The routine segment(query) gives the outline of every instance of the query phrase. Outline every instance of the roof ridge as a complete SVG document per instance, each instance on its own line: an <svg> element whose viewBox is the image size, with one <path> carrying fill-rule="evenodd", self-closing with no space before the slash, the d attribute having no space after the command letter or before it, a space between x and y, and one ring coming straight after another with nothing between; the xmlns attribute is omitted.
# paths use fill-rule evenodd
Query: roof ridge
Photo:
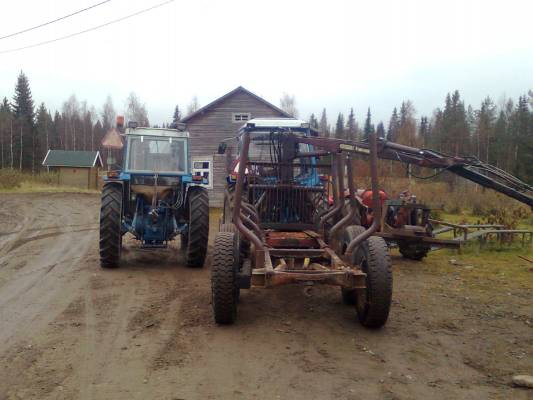
<svg viewBox="0 0 533 400"><path fill-rule="evenodd" d="M284 116L293 118L293 116L271 103L240 85L239 86L227 93L204 106L200 108L196 111L182 119L181 122L186 123L198 115L202 114L209 109L217 104L233 95L239 91L242 91L247 94L250 95L261 102Z"/></svg>

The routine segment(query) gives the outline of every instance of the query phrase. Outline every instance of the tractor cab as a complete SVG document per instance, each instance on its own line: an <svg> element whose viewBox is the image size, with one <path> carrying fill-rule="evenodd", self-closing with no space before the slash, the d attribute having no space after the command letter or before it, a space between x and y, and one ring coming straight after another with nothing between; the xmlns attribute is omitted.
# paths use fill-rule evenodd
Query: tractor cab
<svg viewBox="0 0 533 400"><path fill-rule="evenodd" d="M188 160L188 140L189 136L188 132L170 129L144 128L126 129L125 166L125 172L141 175L146 174L154 175L152 174L176 176L187 174L189 169Z"/></svg>

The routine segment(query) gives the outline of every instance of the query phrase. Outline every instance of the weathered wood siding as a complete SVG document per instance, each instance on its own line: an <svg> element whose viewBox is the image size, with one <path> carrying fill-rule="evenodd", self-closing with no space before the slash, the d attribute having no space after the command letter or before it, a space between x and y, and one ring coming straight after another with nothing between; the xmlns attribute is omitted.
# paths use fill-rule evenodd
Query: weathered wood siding
<svg viewBox="0 0 533 400"><path fill-rule="evenodd" d="M90 169L89 176L88 188L91 189L98 189L98 183L99 169L98 167L94 167Z"/></svg>
<svg viewBox="0 0 533 400"><path fill-rule="evenodd" d="M74 167L59 167L59 184L63 186L76 187L87 189L89 184L89 174L90 168Z"/></svg>
<svg viewBox="0 0 533 400"><path fill-rule="evenodd" d="M252 118L284 117L281 113L255 98L243 92L238 92L206 110L203 114L195 116L187 122L187 129L190 134L190 157L213 156L213 188L209 194L211 207L222 207L223 196L226 174L226 155L217 155L218 144L224 139L235 135L244 122L233 122L233 113L250 113ZM228 143L227 154L234 154L234 148Z"/></svg>

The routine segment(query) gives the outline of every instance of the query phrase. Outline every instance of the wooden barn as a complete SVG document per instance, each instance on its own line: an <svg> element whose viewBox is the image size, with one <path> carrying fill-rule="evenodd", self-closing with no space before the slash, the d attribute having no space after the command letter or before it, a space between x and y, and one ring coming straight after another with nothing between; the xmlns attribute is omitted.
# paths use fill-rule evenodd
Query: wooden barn
<svg viewBox="0 0 533 400"><path fill-rule="evenodd" d="M193 173L205 175L209 180L208 188L211 207L221 207L223 204L227 159L234 157L235 153L234 143L228 143L228 148L225 155L217 154L218 145L222 140L235 135L238 129L250 119L255 118L266 118L293 117L279 108L244 88L240 86L182 119L187 125L187 129L190 135L190 152L192 160Z"/></svg>
<svg viewBox="0 0 533 400"><path fill-rule="evenodd" d="M98 176L99 170L103 165L102 160L98 151L78 151L56 150L48 150L42 165L49 170L58 172L58 185L77 187L85 189L98 189Z"/></svg>

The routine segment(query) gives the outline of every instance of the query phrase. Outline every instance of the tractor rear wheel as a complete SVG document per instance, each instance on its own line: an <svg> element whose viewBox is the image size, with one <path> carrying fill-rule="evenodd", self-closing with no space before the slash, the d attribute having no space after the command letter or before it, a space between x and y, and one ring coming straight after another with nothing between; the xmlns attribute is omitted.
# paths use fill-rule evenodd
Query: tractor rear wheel
<svg viewBox="0 0 533 400"><path fill-rule="evenodd" d="M391 261L387 245L382 237L372 236L367 239L363 254L364 256L360 263L361 269L366 275L366 289L357 292L356 301L356 307L359 320L365 327L372 328L380 328L386 323L389 314L392 298L392 270Z"/></svg>
<svg viewBox="0 0 533 400"><path fill-rule="evenodd" d="M364 227L357 225L351 225L345 229L342 241L342 254L344 254L350 242L357 237L357 236L365 231ZM356 305L356 290L354 289L341 288L342 300L344 304L351 305ZM364 255L364 249L362 248L367 245L364 241L360 246L353 251L351 261L353 265L359 265Z"/></svg>
<svg viewBox="0 0 533 400"><path fill-rule="evenodd" d="M100 223L100 237L99 242L100 262L101 268L114 268L118 267L120 259L122 243L122 234L121 230L122 220L122 187L116 184L108 183L103 188L101 198Z"/></svg>
<svg viewBox="0 0 533 400"><path fill-rule="evenodd" d="M239 296L238 275L238 251L236 251L238 244L238 239L234 232L220 232L216 234L214 246L211 277L212 295L212 303L215 322L218 324L231 324L236 320L237 312L237 305Z"/></svg>
<svg viewBox="0 0 533 400"><path fill-rule="evenodd" d="M194 186L188 190L188 202L187 207L189 216L187 233L187 237L185 241L186 249L186 265L189 267L196 267L201 268L205 261L208 245L209 223L209 200L206 188Z"/></svg>
<svg viewBox="0 0 533 400"><path fill-rule="evenodd" d="M413 243L399 243L399 251L402 255L405 258L417 261L419 261L426 257L430 249L430 247L426 245Z"/></svg>

